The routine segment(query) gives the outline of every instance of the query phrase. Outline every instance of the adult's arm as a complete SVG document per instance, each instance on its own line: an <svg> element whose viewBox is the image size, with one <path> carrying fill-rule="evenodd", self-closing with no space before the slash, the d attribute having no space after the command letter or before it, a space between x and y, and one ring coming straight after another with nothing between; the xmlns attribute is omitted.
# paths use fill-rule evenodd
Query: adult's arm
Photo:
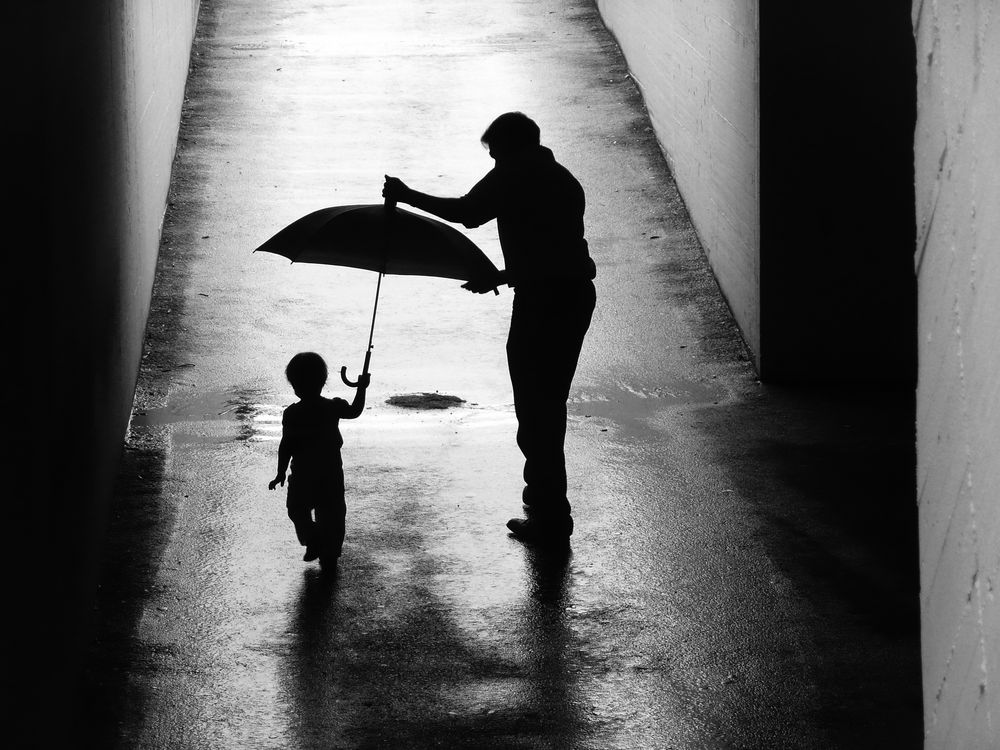
<svg viewBox="0 0 1000 750"><path fill-rule="evenodd" d="M501 193L495 172L490 172L464 196L460 198L448 198L433 196L414 190L397 178L386 175L383 190L383 198L408 204L432 214L446 221L460 223L469 228L475 228L497 217L498 213ZM461 286L465 289L480 294L496 290L497 286L508 283L507 271L501 270L494 274L470 280Z"/></svg>
<svg viewBox="0 0 1000 750"><path fill-rule="evenodd" d="M414 190L397 178L386 175L383 190L383 197L413 206L449 222L462 224L469 228L475 228L497 217L498 209L492 188L492 181L489 174L461 198L452 198L435 196Z"/></svg>

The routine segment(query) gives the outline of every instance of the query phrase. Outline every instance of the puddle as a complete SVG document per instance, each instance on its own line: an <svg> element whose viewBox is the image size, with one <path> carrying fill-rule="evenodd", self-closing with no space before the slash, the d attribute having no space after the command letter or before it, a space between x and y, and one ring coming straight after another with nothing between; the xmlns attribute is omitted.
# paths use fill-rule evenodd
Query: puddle
<svg viewBox="0 0 1000 750"><path fill-rule="evenodd" d="M725 398L724 392L718 388L708 384L692 381L677 380L658 384L641 384L616 382L611 390L596 392L583 392L572 398L568 405L569 411L577 416L606 418L613 420L631 420L645 417L657 410L671 406L689 404L717 403Z"/></svg>
<svg viewBox="0 0 1000 750"><path fill-rule="evenodd" d="M137 426L159 426L186 421L200 421L216 419L232 419L239 413L245 413L248 405L230 393L200 394L192 399L183 399L163 407L138 411L132 415L132 425Z"/></svg>
<svg viewBox="0 0 1000 750"><path fill-rule="evenodd" d="M233 391L201 393L188 398L172 396L172 402L167 406L133 412L130 428L166 426L183 423L229 421L236 423L237 433L230 439L241 440L280 440L282 406L260 402L263 391L252 389L238 389Z"/></svg>

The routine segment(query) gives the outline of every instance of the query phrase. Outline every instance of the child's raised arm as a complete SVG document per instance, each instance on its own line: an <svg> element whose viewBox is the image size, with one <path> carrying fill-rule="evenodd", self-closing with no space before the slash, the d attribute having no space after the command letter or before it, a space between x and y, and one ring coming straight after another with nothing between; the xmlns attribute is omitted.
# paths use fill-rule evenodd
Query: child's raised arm
<svg viewBox="0 0 1000 750"><path fill-rule="evenodd" d="M370 374L364 373L359 376L357 389L354 399L342 416L343 419L354 419L361 415L364 411L366 398L366 390L370 382Z"/></svg>

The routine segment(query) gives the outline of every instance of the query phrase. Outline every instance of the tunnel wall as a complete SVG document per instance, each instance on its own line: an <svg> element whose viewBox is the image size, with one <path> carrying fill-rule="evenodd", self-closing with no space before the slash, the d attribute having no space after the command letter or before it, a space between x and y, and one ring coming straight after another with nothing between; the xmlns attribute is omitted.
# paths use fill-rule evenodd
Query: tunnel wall
<svg viewBox="0 0 1000 750"><path fill-rule="evenodd" d="M927 749L993 747L1000 732L1000 601L1000 368L1000 181L996 178L1000 157L1000 15L998 3L946 3L927 0L914 3L914 25L918 48L918 123L915 135L918 236L916 262L919 298L918 462L924 708Z"/></svg>
<svg viewBox="0 0 1000 750"><path fill-rule="evenodd" d="M18 427L5 456L22 482L17 492L17 537L5 550L17 560L17 635L6 640L16 645L7 677L16 683L15 726L32 732L30 746L73 746L56 742L60 733L72 734L74 695L92 625L92 605L108 508L133 398L198 6L198 0L89 0L85 2L17 3L9 10L14 23L5 71L13 96L4 141L9 157L10 212L31 235L8 244L10 263L5 281L5 317L11 325L9 372L13 381L10 417Z"/></svg>
<svg viewBox="0 0 1000 750"><path fill-rule="evenodd" d="M757 3L731 0L675 0L667 4L656 0L597 0L603 20L622 46L631 74L641 90L654 127L721 288L752 351L760 357L759 248L759 136Z"/></svg>
<svg viewBox="0 0 1000 750"><path fill-rule="evenodd" d="M911 262L914 237L912 129L914 117L914 60L908 1L844 0L836 4L745 0L672 0L597 0L603 18L623 49L713 270L754 357L761 377L773 382L873 382L912 385L915 375L915 284Z"/></svg>

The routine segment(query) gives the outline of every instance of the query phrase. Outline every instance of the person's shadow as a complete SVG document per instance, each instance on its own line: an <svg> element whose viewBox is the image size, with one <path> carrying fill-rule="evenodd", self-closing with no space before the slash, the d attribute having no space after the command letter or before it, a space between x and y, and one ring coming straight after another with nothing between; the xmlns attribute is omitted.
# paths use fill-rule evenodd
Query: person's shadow
<svg viewBox="0 0 1000 750"><path fill-rule="evenodd" d="M567 653L571 646L571 634L567 618L569 572L572 555L569 545L552 549L525 546L525 562L529 578L528 599L523 607L524 619L521 645L523 652L531 655L529 685L526 705L536 707L543 734L553 739L550 747L572 748L578 740L583 719L579 713L572 682L572 672L568 669Z"/></svg>
<svg viewBox="0 0 1000 750"><path fill-rule="evenodd" d="M333 654L337 647L335 640L339 627L336 600L338 582L337 573L310 567L304 573L290 628L292 647L288 656L289 678L287 685L293 708L292 723L296 741L299 747L319 747L331 736L336 736L340 728L336 709L338 693L337 681L329 675Z"/></svg>
<svg viewBox="0 0 1000 750"><path fill-rule="evenodd" d="M578 747L584 722L575 695L574 674L568 664L572 638L567 621L570 550L547 551L524 548L525 582L505 645L518 655L512 660L467 638L446 607L429 595L418 578L407 596L430 606L409 608L398 621L374 618L376 582L357 587L358 578L350 570L344 578L311 568L305 572L288 626L290 645L283 666L290 735L297 747L321 747L358 741L365 746L450 747L460 750L509 747L511 738L556 749ZM454 711L454 696L475 695L482 685L496 680L500 689L489 710Z"/></svg>

